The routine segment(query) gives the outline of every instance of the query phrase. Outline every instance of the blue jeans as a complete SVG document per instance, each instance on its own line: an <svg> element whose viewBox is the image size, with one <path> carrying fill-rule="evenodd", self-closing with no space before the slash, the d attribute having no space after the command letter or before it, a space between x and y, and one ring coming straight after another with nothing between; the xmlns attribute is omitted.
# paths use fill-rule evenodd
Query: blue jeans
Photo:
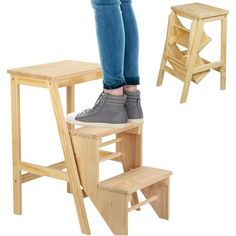
<svg viewBox="0 0 236 236"><path fill-rule="evenodd" d="M138 31L135 17L130 0L91 0L95 13L96 26L97 38L103 74L103 83L104 89L115 89L126 85L138 85L139 83L138 58L139 50Z"/></svg>

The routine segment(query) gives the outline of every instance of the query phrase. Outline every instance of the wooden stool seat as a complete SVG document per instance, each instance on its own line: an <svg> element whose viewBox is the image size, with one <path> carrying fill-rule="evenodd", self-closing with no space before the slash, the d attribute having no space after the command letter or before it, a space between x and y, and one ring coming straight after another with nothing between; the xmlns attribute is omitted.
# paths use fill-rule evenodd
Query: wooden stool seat
<svg viewBox="0 0 236 236"><path fill-rule="evenodd" d="M68 185L70 191L73 195L82 233L86 234L90 234L90 230L83 200L85 194L81 189L81 185L72 145L69 133L69 129L75 128L73 126L66 123L59 92L59 87L66 87L67 95L67 113L74 112L74 85L80 83L102 78L102 74L100 65L95 63L83 62L67 60L68 61L64 61L13 69L9 69L8 71L11 75L12 112L12 116L13 168L14 202L14 214L22 214L22 184L26 182L31 181L40 177L45 176L52 177L61 180L67 181ZM22 161L21 156L21 144L20 115L20 85L26 85L45 88L49 91L59 133L65 160L64 161L47 166L42 166ZM22 171L27 171L23 175Z"/></svg>
<svg viewBox="0 0 236 236"><path fill-rule="evenodd" d="M188 4L180 5L176 6L172 6L171 9L175 11L177 14L185 16L185 17L188 16L192 19L196 18L199 19L203 19L213 17L220 16L228 14L228 11L226 10L200 3L192 3Z"/></svg>
<svg viewBox="0 0 236 236"><path fill-rule="evenodd" d="M23 85L24 81L27 85L31 81L34 86L40 86L45 87L45 82L52 82L56 83L58 87L61 87L89 81L94 80L101 77L101 69L99 64L95 63L83 62L70 60L62 61L44 64L25 67L13 69L9 69L8 72L12 76L21 78L21 82Z"/></svg>
<svg viewBox="0 0 236 236"><path fill-rule="evenodd" d="M104 189L111 191L122 193L129 195L137 191L145 188L151 185L159 182L169 177L172 173L171 171L148 167L142 167L136 168L129 171L106 180L99 183L99 188Z"/></svg>
<svg viewBox="0 0 236 236"><path fill-rule="evenodd" d="M136 124L128 123L127 126L126 126L122 128L112 128L94 127L82 127L77 129L73 129L70 131L71 135L76 136L91 138L93 139L100 138L114 134L118 134L124 132L133 132L140 133L142 128L141 126Z"/></svg>
<svg viewBox="0 0 236 236"><path fill-rule="evenodd" d="M165 46L163 54L157 82L157 86L162 85L164 73L167 72L177 78L184 82L184 85L180 102L182 103L186 102L190 84L190 82L198 83L213 69L221 73L221 90L225 89L226 85L226 37L227 17L228 11L223 9L218 8L199 3L193 3L171 7L172 11L169 17L168 27ZM211 39L203 29L204 24L211 21L216 21L221 19L221 59L214 62L210 62L206 59L200 56L200 51L204 49L209 43ZM192 20L191 29L185 27L178 16L184 17ZM186 48L184 50L180 47Z"/></svg>

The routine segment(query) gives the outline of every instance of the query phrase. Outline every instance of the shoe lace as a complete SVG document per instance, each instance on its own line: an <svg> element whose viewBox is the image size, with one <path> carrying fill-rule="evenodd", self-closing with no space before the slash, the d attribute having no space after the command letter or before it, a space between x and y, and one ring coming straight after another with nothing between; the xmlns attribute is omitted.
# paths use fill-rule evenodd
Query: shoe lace
<svg viewBox="0 0 236 236"><path fill-rule="evenodd" d="M100 102L102 101L104 96L104 92L102 92L96 101L93 107L94 108L89 108L82 111L80 115L83 116L89 115L90 114L98 110Z"/></svg>

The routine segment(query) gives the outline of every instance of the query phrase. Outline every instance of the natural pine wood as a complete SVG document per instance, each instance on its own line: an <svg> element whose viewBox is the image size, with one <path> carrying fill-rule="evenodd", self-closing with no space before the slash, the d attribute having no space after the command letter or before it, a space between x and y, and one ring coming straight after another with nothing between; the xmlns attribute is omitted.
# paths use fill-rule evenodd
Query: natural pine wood
<svg viewBox="0 0 236 236"><path fill-rule="evenodd" d="M120 159L122 163L124 171L126 172L130 170L141 166L142 164L142 133L123 132L125 133L123 133L117 134L117 138L118 137L123 141L118 143L117 142L116 150L117 152L121 152L122 154ZM138 204L139 202L138 196L136 192L132 194L131 203L132 206ZM140 210L140 208L137 209Z"/></svg>
<svg viewBox="0 0 236 236"><path fill-rule="evenodd" d="M35 174L29 173L25 173L27 174L23 174L22 177L22 183L28 182L35 179L42 177L42 176ZM57 163L47 166L48 168L52 168L57 170L61 170L66 168L66 166L65 161L64 161Z"/></svg>
<svg viewBox="0 0 236 236"><path fill-rule="evenodd" d="M135 209L136 210L147 203L154 204L154 210L158 210L158 215L163 218L167 218L168 200L163 198L168 197L159 188L158 183L166 183L171 173L170 171L147 167L142 167L142 127L130 124L126 127L117 129L84 127L72 130L71 137L78 166L82 184L85 191L96 207L112 231L116 235L128 235L128 212ZM99 164L101 160L110 159L110 157L122 162L124 171L122 174L100 182L99 177ZM149 195L143 202L139 203L137 191L147 189L149 193L153 191L157 194ZM116 152L114 153L108 151L100 150L100 148L112 144L116 144ZM106 142L102 142L103 138L116 133L116 138ZM159 197L159 193L161 200L158 201L158 204L164 204L164 206L157 206L156 202ZM132 206L128 208L128 201L131 201Z"/></svg>
<svg viewBox="0 0 236 236"><path fill-rule="evenodd" d="M78 129L71 130L70 132L72 136L77 136L90 138L95 139L114 134L130 131L139 127L139 125L131 123L128 123L127 126L126 126L122 128L110 128L92 127L82 127ZM138 130L137 131L138 133Z"/></svg>
<svg viewBox="0 0 236 236"><path fill-rule="evenodd" d="M161 181L169 177L172 173L171 171L164 170L148 167L139 167L129 171L101 182L99 184L99 188L104 189L111 191L119 192L125 194L131 194L137 191L137 190L145 188L153 184Z"/></svg>
<svg viewBox="0 0 236 236"><path fill-rule="evenodd" d="M162 85L165 71L184 82L184 84L180 102L185 103L187 99L189 88L191 82L198 83L213 69L220 72L221 76L221 90L225 89L226 85L226 51L227 19L228 10L226 10L198 3L194 3L171 7L172 11L169 17L166 40L157 81L157 86ZM205 23L220 20L221 20L221 61L210 62L199 55L200 51L204 49L211 40L210 38L203 29ZM183 25L178 16L191 19L192 21L191 29L188 29ZM179 45L185 47L187 50L180 51ZM167 65L168 62L171 66Z"/></svg>
<svg viewBox="0 0 236 236"><path fill-rule="evenodd" d="M12 141L13 163L13 177L14 207L14 213L17 214L22 214L22 182L21 171L19 165L21 161L21 137L20 116L20 88L18 83L17 78L16 78L12 76L11 79L11 91L12 119Z"/></svg>
<svg viewBox="0 0 236 236"><path fill-rule="evenodd" d="M93 63L73 61L61 61L58 62L13 69L8 70L12 78L11 86L12 100L12 131L13 163L14 195L14 212L17 214L21 214L22 210L22 201L21 184L38 178L44 176L54 177L69 182L74 199L81 227L82 234L90 234L90 231L83 200L86 194L81 188L79 175L68 130L74 127L66 124L58 90L61 87L65 86L67 90L67 112L74 112L74 86L75 84L89 81L101 78L102 75L100 65ZM20 85L26 85L48 89L54 110L60 137L65 159L65 161L45 167L30 163L21 162L20 123ZM28 170L28 173L21 175L21 170ZM67 172L61 171L61 170L67 168Z"/></svg>
<svg viewBox="0 0 236 236"><path fill-rule="evenodd" d="M71 86L67 86L66 89L66 96L67 96L66 101L67 105L66 103L67 114L74 112L75 108L75 86L73 85ZM67 182L67 191L68 193L72 193L69 182ZM74 129L74 125L67 123L68 130Z"/></svg>
<svg viewBox="0 0 236 236"><path fill-rule="evenodd" d="M228 14L228 11L226 10L215 7L200 3L190 3L192 4L187 4L176 6L171 6L172 10L186 17L190 17L192 19L196 19L194 18L201 19L209 18L213 17L220 16Z"/></svg>
<svg viewBox="0 0 236 236"><path fill-rule="evenodd" d="M152 196L158 196L158 198L150 203L153 209L157 214L160 218L168 220L169 218L169 178L164 179L164 180L147 187L141 190L144 195L146 198L150 198Z"/></svg>
<svg viewBox="0 0 236 236"><path fill-rule="evenodd" d="M195 31L195 26L194 27L193 37L190 37L190 46L189 50L190 52L189 59L187 62L187 68L186 77L184 83L184 85L180 102L183 103L185 103L186 102L189 89L193 74L194 66L197 58L199 46L201 38L203 31L203 23L201 20L197 21L195 20L193 24L196 25L196 29Z"/></svg>
<svg viewBox="0 0 236 236"><path fill-rule="evenodd" d="M45 167L29 163L23 162L21 162L20 165L20 169L23 170L24 170L33 174L41 176L46 176L62 180L68 181L69 179L67 173L63 171L55 169L56 168Z"/></svg>
<svg viewBox="0 0 236 236"><path fill-rule="evenodd" d="M220 68L221 80L220 86L221 90L224 90L226 87L226 53L227 35L227 16L225 15L223 19L221 21L221 57L222 67Z"/></svg>
<svg viewBox="0 0 236 236"><path fill-rule="evenodd" d="M133 207L128 208L128 212L132 212L131 211L139 209L140 207L146 205L148 203L150 203L158 199L158 196L153 196L151 197L146 200L132 206Z"/></svg>
<svg viewBox="0 0 236 236"><path fill-rule="evenodd" d="M48 82L48 87L57 123L59 133L64 154L68 172L69 178L70 186L74 199L77 211L82 232L88 234L90 234L90 230L84 204L83 201L83 196L82 191L80 187L80 180L75 160L72 146L68 130L67 125L64 118L64 115L61 103L58 89L57 85L52 82Z"/></svg>
<svg viewBox="0 0 236 236"><path fill-rule="evenodd" d="M44 64L38 65L29 66L20 68L13 69L9 69L8 72L9 73L14 76L20 77L22 77L20 76L33 78L35 80L44 80L53 82L61 84L63 80L67 81L71 78L82 78L80 82L84 82L83 79L85 75L90 75L98 73L100 74L101 73L101 69L99 64L93 63L84 62L68 60L64 60L66 61L62 61ZM71 85L67 83L67 87ZM93 78L96 79L101 78L99 77L97 78ZM78 83L78 81L75 82Z"/></svg>

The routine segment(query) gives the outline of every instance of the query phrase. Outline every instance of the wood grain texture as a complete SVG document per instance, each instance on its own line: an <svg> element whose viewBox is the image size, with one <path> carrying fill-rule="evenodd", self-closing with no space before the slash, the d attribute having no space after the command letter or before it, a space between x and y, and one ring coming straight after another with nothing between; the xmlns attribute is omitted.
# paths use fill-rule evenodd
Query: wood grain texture
<svg viewBox="0 0 236 236"><path fill-rule="evenodd" d="M21 137L20 116L20 88L17 79L12 76L11 79L11 95L12 117L12 142L13 164L13 189L14 197L13 195L14 201L14 213L17 214L22 214L22 180L20 167L21 157Z"/></svg>
<svg viewBox="0 0 236 236"><path fill-rule="evenodd" d="M224 15L228 14L228 11L223 9L208 5L200 3L193 3L189 4L185 4L183 5L173 6L171 7L173 11L175 11L178 15L178 13L191 18L191 19L193 18L202 19L207 18Z"/></svg>
<svg viewBox="0 0 236 236"><path fill-rule="evenodd" d="M114 177L99 183L99 188L122 193L127 194L132 194L132 193L158 182L169 177L172 173L171 171L170 171L159 169L148 167L141 167L134 169Z"/></svg>
<svg viewBox="0 0 236 236"><path fill-rule="evenodd" d="M90 234L90 230L83 200L83 194L80 185L80 180L76 163L74 156L72 145L70 138L69 133L66 122L65 123L64 115L59 94L58 87L52 82L48 83L48 87L54 111L61 143L64 154L65 159L69 178L70 186L73 195L80 224L82 233Z"/></svg>

